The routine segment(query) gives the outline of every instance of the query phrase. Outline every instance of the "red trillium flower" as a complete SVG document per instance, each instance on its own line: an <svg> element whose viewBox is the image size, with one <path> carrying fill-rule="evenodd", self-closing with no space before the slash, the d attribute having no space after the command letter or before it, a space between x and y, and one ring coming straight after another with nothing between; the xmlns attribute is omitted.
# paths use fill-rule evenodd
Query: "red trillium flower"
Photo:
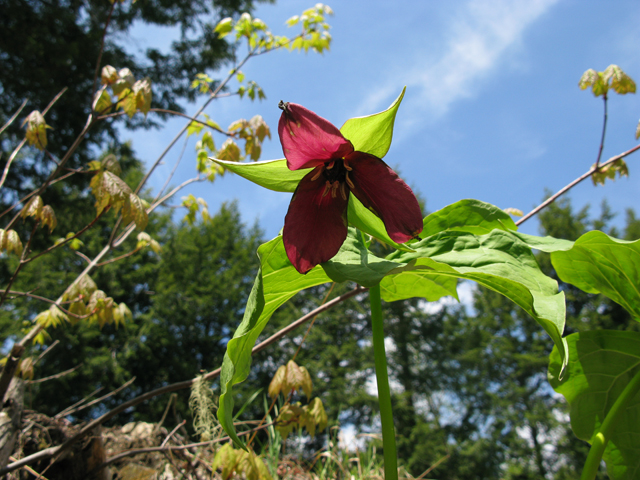
<svg viewBox="0 0 640 480"><path fill-rule="evenodd" d="M404 243L418 236L423 227L421 211L417 199L408 185L384 162L376 156L355 150L353 146L333 124L302 106L280 101L279 106L283 111L279 121L278 130L288 168L292 170L313 168L300 182L293 195L285 220L283 235L285 249L288 257L298 272L305 273L336 255L347 236L347 212L349 193L353 193L361 202L382 220L390 238L397 243Z"/></svg>

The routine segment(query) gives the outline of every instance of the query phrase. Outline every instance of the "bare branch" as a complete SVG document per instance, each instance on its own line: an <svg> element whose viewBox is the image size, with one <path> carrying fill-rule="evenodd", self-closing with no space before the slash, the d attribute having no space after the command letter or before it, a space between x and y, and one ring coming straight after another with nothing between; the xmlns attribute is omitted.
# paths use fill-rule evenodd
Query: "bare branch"
<svg viewBox="0 0 640 480"><path fill-rule="evenodd" d="M546 207L552 203L559 197L581 182L588 178L602 168L635 152L640 149L640 144L629 150L611 158L605 162L599 165L594 165L585 173L567 185L557 192L516 222L517 227Z"/></svg>
<svg viewBox="0 0 640 480"><path fill-rule="evenodd" d="M39 378L41 379L32 380L25 382L28 384L33 384L42 383L49 380L60 378L69 374L75 371L83 365L81 364L78 365L65 371L47 377Z"/></svg>
<svg viewBox="0 0 640 480"><path fill-rule="evenodd" d="M28 102L30 100L26 99L22 102L22 103L20 107L18 109L4 125L0 129L0 134L2 134L15 120L24 108Z"/></svg>
<svg viewBox="0 0 640 480"><path fill-rule="evenodd" d="M94 405L114 395L115 395L129 386L135 381L136 377L132 377L131 379L116 389L90 402L76 408L74 408L78 405L68 407L62 412L56 415L56 417L61 417L65 416L70 415L77 412Z"/></svg>

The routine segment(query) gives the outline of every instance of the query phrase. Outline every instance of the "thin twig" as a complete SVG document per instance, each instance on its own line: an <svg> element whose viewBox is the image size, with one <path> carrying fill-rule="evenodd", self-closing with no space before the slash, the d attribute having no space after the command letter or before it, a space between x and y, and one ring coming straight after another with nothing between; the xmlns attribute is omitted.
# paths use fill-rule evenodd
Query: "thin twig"
<svg viewBox="0 0 640 480"><path fill-rule="evenodd" d="M8 174L9 169L11 164L21 149L25 144L26 142L26 138L24 138L20 143L14 150L10 156L5 166L2 177L0 180L0 188L3 186Z"/></svg>
<svg viewBox="0 0 640 480"><path fill-rule="evenodd" d="M140 246L142 247L138 247L130 252L127 253L113 258L97 264L96 267L101 267L109 264L114 263L125 258L127 258L133 255L141 250L146 247Z"/></svg>
<svg viewBox="0 0 640 480"><path fill-rule="evenodd" d="M30 467L28 466L24 466L23 468L29 473L35 476L40 479L44 480L48 480L46 476L45 478L42 474L40 474ZM13 461L18 461L15 457L11 456L8 458Z"/></svg>
<svg viewBox="0 0 640 480"><path fill-rule="evenodd" d="M92 397L99 392L105 388L103 387L99 387L99 388L95 390L90 394L79 401L70 406L66 408L62 411L57 414L53 417L55 419L62 418L67 415L67 411L81 405L90 398Z"/></svg>
<svg viewBox="0 0 640 480"><path fill-rule="evenodd" d="M60 378L69 374L75 371L83 365L81 364L78 365L65 371L46 377L34 380L30 380L25 383L29 384L33 384L42 383L49 380Z"/></svg>
<svg viewBox="0 0 640 480"><path fill-rule="evenodd" d="M26 105L28 103L29 99L25 99L17 110L5 124L0 129L0 135L12 124Z"/></svg>
<svg viewBox="0 0 640 480"><path fill-rule="evenodd" d="M48 353L60 343L61 342L57 339L43 351L34 362L34 366Z"/></svg>
<svg viewBox="0 0 640 480"><path fill-rule="evenodd" d="M94 226L97 222L97 221L109 210L105 208L88 224L79 231L73 235L67 238L60 242L55 244L41 252L27 259L27 263L32 261L64 245L74 239L77 238L90 228Z"/></svg>
<svg viewBox="0 0 640 480"><path fill-rule="evenodd" d="M93 82L92 92L91 97L92 107L93 105L94 97L96 92L97 86L97 79L99 74L100 68L101 59L103 54L104 48L105 39L107 31L113 12L115 8L116 2L114 1L111 6L103 31L101 39L101 44L97 59Z"/></svg>
<svg viewBox="0 0 640 480"><path fill-rule="evenodd" d="M602 132L601 137L597 158L595 165L596 169L599 168L599 163L602 155L606 133L607 121L608 117L607 108L607 93L605 92L603 96L604 106L604 115Z"/></svg>
<svg viewBox="0 0 640 480"><path fill-rule="evenodd" d="M623 153L613 157L598 166L594 165L585 173L567 185L517 221L514 223L518 226L543 209L553 202L559 197L581 182L588 178L602 168L635 152L640 149L640 144Z"/></svg>
<svg viewBox="0 0 640 480"><path fill-rule="evenodd" d="M99 403L108 398L115 395L129 386L135 381L136 377L135 376L116 389L100 397L80 406L74 407L75 406L68 407L62 412L58 414L62 417L76 413L89 407Z"/></svg>
<svg viewBox="0 0 640 480"><path fill-rule="evenodd" d="M184 156L185 151L188 144L188 137L186 137L184 141L182 149L173 167L171 172L168 176L164 184L157 194L155 200L154 198L154 203L161 197L171 181L174 176L176 171Z"/></svg>
<svg viewBox="0 0 640 480"><path fill-rule="evenodd" d="M167 443L176 432L182 427L186 424L186 420L183 420L182 422L175 426L173 430L169 433L161 444L160 447L165 447Z"/></svg>

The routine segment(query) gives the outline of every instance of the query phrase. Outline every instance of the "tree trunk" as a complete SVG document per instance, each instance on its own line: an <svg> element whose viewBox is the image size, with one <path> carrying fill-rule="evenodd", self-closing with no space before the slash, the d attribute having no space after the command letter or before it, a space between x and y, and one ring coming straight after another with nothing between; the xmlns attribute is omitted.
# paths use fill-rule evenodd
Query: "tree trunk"
<svg viewBox="0 0 640 480"><path fill-rule="evenodd" d="M15 444L21 429L21 423L23 407L24 393L24 380L14 376L5 395L5 400L0 413L0 469L6 467L8 463L9 457L14 450Z"/></svg>

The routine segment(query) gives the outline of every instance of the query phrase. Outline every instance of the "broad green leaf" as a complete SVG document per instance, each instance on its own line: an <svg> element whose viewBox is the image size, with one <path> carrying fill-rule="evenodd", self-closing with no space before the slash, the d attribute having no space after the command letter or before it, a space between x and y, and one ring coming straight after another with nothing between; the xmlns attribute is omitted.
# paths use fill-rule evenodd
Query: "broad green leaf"
<svg viewBox="0 0 640 480"><path fill-rule="evenodd" d="M400 95L387 110L379 113L363 117L352 118L346 121L340 130L344 137L351 141L356 151L360 151L374 155L380 158L384 157L388 151L392 140L393 130L396 113L406 90L405 86Z"/></svg>
<svg viewBox="0 0 640 480"><path fill-rule="evenodd" d="M402 265L401 264L379 258L368 251L360 233L353 228L349 228L348 236L337 254L329 261L321 265L329 277L336 282L353 281L365 287L370 287L379 284L383 277L390 271Z"/></svg>
<svg viewBox="0 0 640 480"><path fill-rule="evenodd" d="M460 231L472 233L479 235L486 234L495 229L507 231L515 231L517 227L509 215L504 211L490 204L472 199L465 199L452 204L425 217L423 224L423 232L419 235L423 238L448 230L453 231Z"/></svg>
<svg viewBox="0 0 640 480"><path fill-rule="evenodd" d="M588 293L601 293L623 306L636 320L640 321L640 240L632 241L618 240L598 231L591 231L580 237L569 250L556 252L551 254L551 261L561 280L574 285Z"/></svg>
<svg viewBox="0 0 640 480"><path fill-rule="evenodd" d="M640 368L640 332L597 330L569 335L566 339L568 344L570 358L567 372L560 381L561 359L555 347L550 356L549 377L552 387L564 396L570 405L571 426L576 436L581 439L590 442L599 431L607 414L621 393ZM640 457L638 453L638 435L640 431L640 395L636 395L626 409L620 412L621 416L614 426L603 456L606 463L609 476L614 480L630 480L638 478L640 470Z"/></svg>
<svg viewBox="0 0 640 480"><path fill-rule="evenodd" d="M251 361L251 351L258 337L275 310L301 290L331 281L320 266L316 267L305 275L300 275L287 258L282 237L278 237L260 246L258 250L261 266L246 306L242 322L227 345L227 351L224 357L220 379L222 394L219 401L218 419L225 430L237 445L243 445L235 433L233 422L233 386L245 380L249 373Z"/></svg>
<svg viewBox="0 0 640 480"><path fill-rule="evenodd" d="M433 301L452 289L452 283L443 282L443 277L472 280L505 296L521 307L543 327L562 351L566 353L562 337L565 319L564 293L558 291L557 282L542 273L529 246L512 232L495 229L488 234L480 236L465 232L446 231L410 245L416 252L394 252L385 259L406 265L392 272L381 281L381 291L383 299L390 301L414 297L423 297Z"/></svg>

